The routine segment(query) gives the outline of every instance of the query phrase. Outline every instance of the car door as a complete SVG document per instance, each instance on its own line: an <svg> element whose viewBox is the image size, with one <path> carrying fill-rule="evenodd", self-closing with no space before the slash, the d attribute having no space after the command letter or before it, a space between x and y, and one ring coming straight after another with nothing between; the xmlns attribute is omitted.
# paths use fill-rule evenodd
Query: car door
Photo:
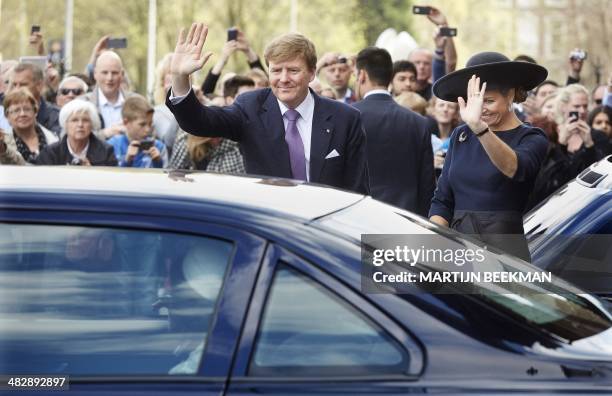
<svg viewBox="0 0 612 396"><path fill-rule="evenodd" d="M72 394L96 393L128 395L146 392L174 395L220 395L224 392L239 334L266 242L248 233L227 226L169 217L75 211L22 209L0 211L0 370L3 374L67 376Z"/></svg>
<svg viewBox="0 0 612 396"><path fill-rule="evenodd" d="M386 393L391 394L420 393L424 391L416 382L424 368L424 354L419 344L392 320L369 302L339 281L310 263L276 245L270 245L263 263L240 342L227 393L233 395L270 394L317 395Z"/></svg>

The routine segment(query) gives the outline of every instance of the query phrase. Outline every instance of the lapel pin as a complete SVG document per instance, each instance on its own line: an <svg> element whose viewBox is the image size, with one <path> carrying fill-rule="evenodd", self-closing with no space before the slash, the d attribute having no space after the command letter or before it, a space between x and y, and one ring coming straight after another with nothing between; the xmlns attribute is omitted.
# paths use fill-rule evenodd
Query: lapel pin
<svg viewBox="0 0 612 396"><path fill-rule="evenodd" d="M466 140L467 136L465 131L462 131L460 135L458 141L460 142L464 142Z"/></svg>
<svg viewBox="0 0 612 396"><path fill-rule="evenodd" d="M327 133L330 133L332 131L329 129L325 129L326 134Z"/></svg>

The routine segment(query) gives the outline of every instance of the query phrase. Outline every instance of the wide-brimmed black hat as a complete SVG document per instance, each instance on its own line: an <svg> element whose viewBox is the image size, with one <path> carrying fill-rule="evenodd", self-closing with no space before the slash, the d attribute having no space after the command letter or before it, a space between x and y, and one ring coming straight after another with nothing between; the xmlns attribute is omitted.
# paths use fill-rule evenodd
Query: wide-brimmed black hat
<svg viewBox="0 0 612 396"><path fill-rule="evenodd" d="M448 74L444 76L435 82L432 89L435 96L446 101L457 102L458 97L462 97L466 99L467 88L468 82L473 74L480 78L480 83L488 82L488 85L493 84L504 87L522 87L526 90L530 90L536 87L547 78L548 72L544 67L532 63L516 61L510 61L507 57L500 53L494 52L482 52L472 56L468 61L465 68Z"/></svg>

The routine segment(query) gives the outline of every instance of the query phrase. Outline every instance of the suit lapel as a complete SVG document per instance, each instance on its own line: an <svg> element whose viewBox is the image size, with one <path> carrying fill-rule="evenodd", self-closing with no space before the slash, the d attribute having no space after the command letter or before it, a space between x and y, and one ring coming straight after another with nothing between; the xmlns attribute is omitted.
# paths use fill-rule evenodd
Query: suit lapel
<svg viewBox="0 0 612 396"><path fill-rule="evenodd" d="M322 169L324 164L325 158L329 151L331 139L334 132L334 126L332 122L332 113L322 105L321 100L317 95L313 93L315 103L314 107L311 137L310 166L310 181L315 182L319 182ZM344 153L339 154L344 155Z"/></svg>
<svg viewBox="0 0 612 396"><path fill-rule="evenodd" d="M267 155L271 155L275 163L275 167L279 172L279 176L284 177L291 178L292 175L288 148L285 139L285 129L279 105L277 100L270 90L261 107L260 115L263 126L263 133L268 135L268 138L273 142L272 146L264 150ZM262 139L261 143L264 144L266 139Z"/></svg>

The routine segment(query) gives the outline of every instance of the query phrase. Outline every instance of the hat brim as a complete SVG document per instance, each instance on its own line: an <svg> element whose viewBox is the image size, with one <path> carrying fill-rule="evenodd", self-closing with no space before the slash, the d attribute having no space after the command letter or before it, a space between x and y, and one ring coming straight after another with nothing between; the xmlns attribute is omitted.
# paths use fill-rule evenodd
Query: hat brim
<svg viewBox="0 0 612 396"><path fill-rule="evenodd" d="M480 78L481 84L484 82L495 83L511 87L522 87L526 90L530 90L536 87L547 78L548 74L547 70L542 66L527 62L509 61L507 62L502 62L483 64L465 68L448 74L444 76L435 82L432 88L433 94L440 99L453 102L457 102L459 97L466 99L467 87L470 78L474 75Z"/></svg>

